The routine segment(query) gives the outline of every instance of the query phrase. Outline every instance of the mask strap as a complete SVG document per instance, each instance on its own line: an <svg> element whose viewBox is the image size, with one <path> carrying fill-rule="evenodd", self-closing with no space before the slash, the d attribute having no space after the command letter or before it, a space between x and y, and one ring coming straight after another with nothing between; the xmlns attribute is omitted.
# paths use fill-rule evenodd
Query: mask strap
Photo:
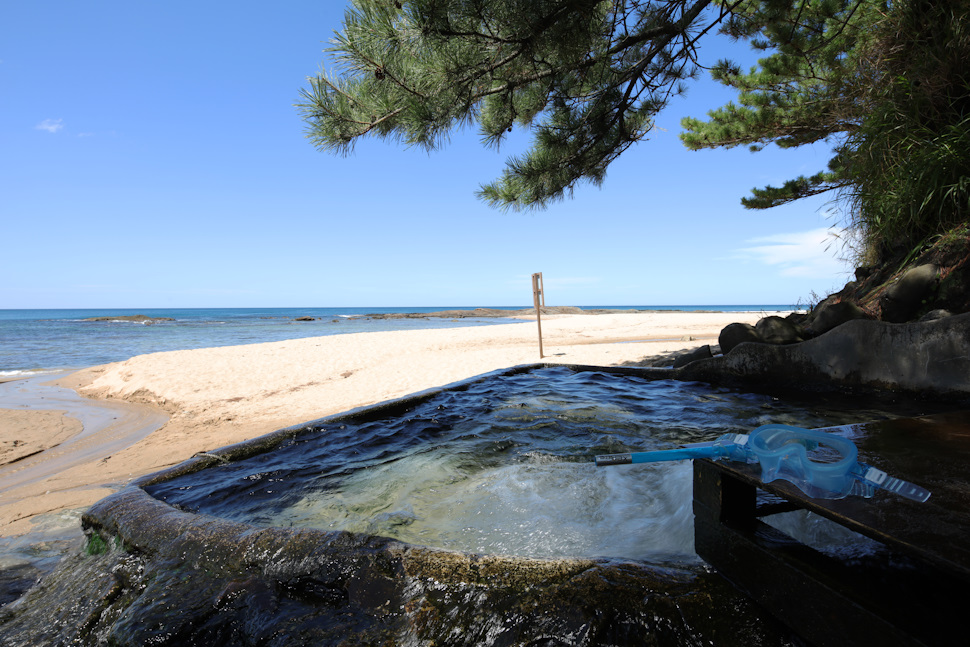
<svg viewBox="0 0 970 647"><path fill-rule="evenodd" d="M857 480L853 485L852 493L861 495L868 498L872 496L875 489L881 488L905 498L919 502L925 502L930 498L931 492L926 489L907 481L890 476L883 471L863 463L858 463L850 473Z"/></svg>

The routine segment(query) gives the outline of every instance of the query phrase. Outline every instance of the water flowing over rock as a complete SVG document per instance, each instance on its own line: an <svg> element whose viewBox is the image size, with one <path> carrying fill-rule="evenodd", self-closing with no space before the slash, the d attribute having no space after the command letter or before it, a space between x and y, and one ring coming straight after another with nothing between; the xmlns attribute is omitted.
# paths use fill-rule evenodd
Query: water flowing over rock
<svg viewBox="0 0 970 647"><path fill-rule="evenodd" d="M676 568L625 561L572 559L547 560L486 556L422 548L380 537L301 529L262 528L178 511L133 486L96 504L84 517L89 553L72 556L21 601L0 610L0 633L3 645L82 644L141 645L473 645L663 645L706 644L729 645L792 645L788 632L706 568Z"/></svg>

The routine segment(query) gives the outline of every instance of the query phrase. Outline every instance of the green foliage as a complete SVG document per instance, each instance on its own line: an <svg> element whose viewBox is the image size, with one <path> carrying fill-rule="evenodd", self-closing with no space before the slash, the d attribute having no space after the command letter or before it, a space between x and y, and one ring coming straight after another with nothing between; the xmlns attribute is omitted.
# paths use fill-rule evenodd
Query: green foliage
<svg viewBox="0 0 970 647"><path fill-rule="evenodd" d="M970 209L970 106L968 0L939 3L926 0L353 0L342 29L331 42L338 70L311 78L299 105L311 141L322 150L347 155L360 137L369 135L431 150L443 146L454 129L477 123L484 145L499 148L514 126L532 129L532 149L510 160L501 178L480 188L480 198L502 208L542 208L569 195L579 182L602 183L610 164L630 146L648 137L655 117L698 71L697 42L714 28L746 42L767 54L748 73L726 60L712 70L715 79L738 91L738 100L708 114L708 120L684 119L683 142L691 149L744 146L756 151L771 143L785 148L825 141L835 148L827 169L759 190L741 201L749 208L766 208L835 189L850 209L849 221L863 233L866 255L875 260L966 220Z"/></svg>
<svg viewBox="0 0 970 647"><path fill-rule="evenodd" d="M347 154L360 136L370 135L432 150L443 145L452 129L477 122L484 145L498 148L513 126L530 128L534 135L532 150L510 160L501 178L482 187L479 196L491 205L507 208L541 208L570 194L578 182L602 183L609 164L633 144L646 138L653 127L653 118L696 72L695 42L726 14L706 11L714 0L401 0L354 0L330 49L338 64L337 72L311 78L298 107L308 127L308 136L319 149Z"/></svg>
<svg viewBox="0 0 970 647"><path fill-rule="evenodd" d="M833 144L835 153L826 170L786 182L783 186L757 189L741 201L748 208L768 208L835 189L847 208L849 224L859 229L865 241L863 255L874 261L914 249L928 238L968 219L970 204L970 77L965 62L970 59L970 0L936 3L926 0L900 0L892 3L861 0L805 0L787 13L779 2L753 3L734 13L723 30L771 53L745 75L732 62L721 62L713 71L714 78L738 91L738 100L708 114L708 122L685 118L682 139L690 149L747 145L755 152L772 141L782 149L825 140Z"/></svg>
<svg viewBox="0 0 970 647"><path fill-rule="evenodd" d="M869 111L858 130L847 141L844 167L851 186L846 193L857 225L867 231L870 243L883 257L914 249L931 238L970 220L970 73L965 62L970 59L970 3L966 0L940 4L918 0L897 3L877 28L865 52L875 73L868 99Z"/></svg>
<svg viewBox="0 0 970 647"><path fill-rule="evenodd" d="M742 206L753 209L766 209L798 200L813 195L826 192L843 184L838 174L834 172L821 172L809 177L803 176L787 181L780 187L769 186L762 188L752 188L752 196L741 198Z"/></svg>
<svg viewBox="0 0 970 647"><path fill-rule="evenodd" d="M868 29L879 14L881 3L862 0L804 0L798 3L771 1L747 3L734 12L722 31L737 39L745 39L757 49L771 51L745 74L731 61L721 61L712 71L713 78L738 91L738 104L732 103L708 113L707 122L692 117L681 120L685 130L680 139L692 150L743 145L756 152L772 141L782 149L841 138L859 128L866 107L861 99L867 79L858 56L859 46L869 35ZM782 186L753 189L753 196L741 200L745 207L763 209L846 186L840 155L838 150L827 170L792 180Z"/></svg>

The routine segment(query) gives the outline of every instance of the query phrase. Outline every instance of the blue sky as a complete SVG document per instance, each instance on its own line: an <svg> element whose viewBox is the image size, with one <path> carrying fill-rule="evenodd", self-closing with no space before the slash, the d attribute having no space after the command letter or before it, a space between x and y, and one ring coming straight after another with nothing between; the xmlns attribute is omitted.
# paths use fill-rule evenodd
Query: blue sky
<svg viewBox="0 0 970 647"><path fill-rule="evenodd" d="M611 168L602 188L584 184L571 199L540 212L506 213L486 207L473 196L479 185L498 176L508 156L521 150L528 138L518 132L499 153L482 147L474 129L456 133L449 147L431 154L378 140L360 142L351 158L330 156L311 147L295 107L306 77L322 69L326 42L341 25L344 1L235 2L35 0L0 4L0 308L438 306L529 305L532 272L543 272L548 305L791 304L840 289L848 275L837 246L824 243L828 228L838 225L825 196L768 211L744 211L738 200L752 188L824 168L829 149L686 151L677 138L682 115L700 116L731 99L731 93L708 81L693 84L689 93L659 118L656 136L625 153ZM703 47L701 55L712 63L729 52L725 42Z"/></svg>

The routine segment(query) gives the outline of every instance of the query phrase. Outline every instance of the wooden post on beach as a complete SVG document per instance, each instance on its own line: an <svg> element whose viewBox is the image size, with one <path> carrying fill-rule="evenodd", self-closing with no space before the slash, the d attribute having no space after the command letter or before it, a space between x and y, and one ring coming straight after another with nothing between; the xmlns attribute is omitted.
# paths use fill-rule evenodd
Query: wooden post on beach
<svg viewBox="0 0 970 647"><path fill-rule="evenodd" d="M541 321L541 307L545 306L544 296L544 292L542 280L542 272L532 274L532 284L534 301L534 305L536 313L538 330L540 359L544 358L542 342Z"/></svg>

